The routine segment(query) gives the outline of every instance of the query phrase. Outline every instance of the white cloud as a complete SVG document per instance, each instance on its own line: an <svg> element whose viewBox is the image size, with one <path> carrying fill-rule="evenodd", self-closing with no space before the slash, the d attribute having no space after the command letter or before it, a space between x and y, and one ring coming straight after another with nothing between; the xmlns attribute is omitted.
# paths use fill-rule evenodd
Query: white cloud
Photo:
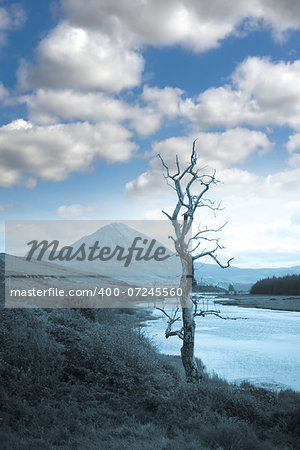
<svg viewBox="0 0 300 450"><path fill-rule="evenodd" d="M29 117L32 122L41 124L56 123L62 120L83 120L95 122L106 120L118 122L130 117L132 108L124 102L102 92L95 92L83 93L79 91L75 91L70 89L60 90L39 89L33 94L22 97L21 100L26 102L29 110Z"/></svg>
<svg viewBox="0 0 300 450"><path fill-rule="evenodd" d="M66 22L62 22L41 41L36 50L36 64L30 64L24 61L19 70L19 82L24 89L42 86L54 88L102 89L109 92L117 92L125 88L131 88L140 84L144 61L139 52L131 49L124 40L113 40L110 36L99 31L89 30L72 26Z"/></svg>
<svg viewBox="0 0 300 450"><path fill-rule="evenodd" d="M300 5L298 0L288 0L284 2L280 0L261 0L257 1L252 1L250 6L253 16L264 21L268 25L271 27L276 38L280 39L284 38L284 33L288 30L294 29L295 30L300 28L299 22L300 14Z"/></svg>
<svg viewBox="0 0 300 450"><path fill-rule="evenodd" d="M85 3L81 0L71 1L63 1L63 3L67 16L72 23L95 29L99 27L105 29L107 33L115 34L119 36L131 36L132 40L138 44L167 45L180 44L198 51L202 51L218 46L218 41L232 32L234 26L230 21L217 16L217 12L207 13L207 8L201 7L201 2L188 1L175 2L171 0L160 1L156 0L147 1L129 0L125 3L114 1L101 0L101 9L98 2L91 0Z"/></svg>
<svg viewBox="0 0 300 450"><path fill-rule="evenodd" d="M165 119L173 120L180 117L188 119L196 129L217 128L230 128L239 125L248 124L252 126L287 125L297 130L300 126L300 112L297 106L300 102L300 60L293 63L283 62L273 62L269 60L252 57L239 64L231 76L232 84L206 90L195 99L188 98L184 99L184 92L180 89L168 87L161 89L154 87L144 86L142 93L133 103L128 103L123 100L102 92L82 92L71 89L56 90L52 89L38 89L34 94L23 96L20 101L25 101L28 106L30 120L35 123L44 124L57 123L61 121L80 120L96 122L107 120L114 122L124 122L139 134L143 136L151 135L159 129Z"/></svg>
<svg viewBox="0 0 300 450"><path fill-rule="evenodd" d="M150 135L159 129L165 119L186 118L196 129L231 128L241 125L260 126L274 125L281 126L288 126L296 130L300 130L300 110L296 108L300 101L300 59L292 63L286 62L273 62L267 59L251 57L239 64L231 76L232 83L221 87L207 89L195 98L184 98L184 92L177 88L166 87L162 89L155 87L144 86L142 94L131 104L102 92L82 92L71 89L56 90L52 89L38 89L34 94L25 96L20 100L27 102L30 118L33 122L44 124L58 122L62 120L79 120L98 121L106 119L117 122L128 120L130 127L143 136Z"/></svg>
<svg viewBox="0 0 300 450"><path fill-rule="evenodd" d="M180 89L167 86L161 89L156 87L151 87L144 85L142 93L140 97L140 102L142 105L136 106L132 109L130 117L131 119L131 125L136 131L136 132L142 136L147 136L152 134L158 130L162 125L162 124L165 119L174 119L180 115L180 108L181 96L184 92Z"/></svg>
<svg viewBox="0 0 300 450"><path fill-rule="evenodd" d="M72 204L68 206L64 205L59 206L56 211L55 211L57 215L64 219L68 219L82 216L87 213L91 212L95 209L92 205Z"/></svg>
<svg viewBox="0 0 300 450"><path fill-rule="evenodd" d="M141 97L147 104L152 105L156 112L160 114L171 118L180 115L180 107L181 97L184 92L178 88L166 87L162 89L155 87L150 87L146 85L143 89L143 92Z"/></svg>
<svg viewBox="0 0 300 450"><path fill-rule="evenodd" d="M221 132L210 133L200 132L192 136L176 137L167 139L153 144L152 149L152 155L161 154L164 160L171 170L175 170L175 155L178 155L180 164L186 164L190 157L192 141L197 138L197 147L199 155L199 167L207 166L207 171L210 172L214 169L223 170L235 164L243 162L250 155L255 152L267 151L272 148L272 144L264 133L257 131L251 131L247 129L238 128ZM137 179L127 183L125 191L128 196L137 197L146 197L165 192L168 188L162 176L162 168L159 159L156 157L150 161L150 170L140 175Z"/></svg>
<svg viewBox="0 0 300 450"><path fill-rule="evenodd" d="M21 183L33 188L34 181L30 179L24 182L24 176L29 173L33 176L52 181L60 181L66 179L71 172L86 171L91 169L94 161L102 160L108 163L128 161L137 147L130 140L130 133L120 125L104 122L94 125L86 123L61 124L48 126L38 126L20 119L0 128L0 153L1 171L0 184L7 187Z"/></svg>
<svg viewBox="0 0 300 450"><path fill-rule="evenodd" d="M19 70L19 82L24 89L40 87L55 88L69 88L90 90L99 89L110 92L118 92L125 88L131 88L140 85L144 62L141 52L146 45L159 46L179 45L197 52L207 51L218 46L223 39L233 34L238 35L240 25L247 32L248 26L242 26L245 22L254 26L264 26L271 27L275 35L280 36L288 29L299 29L300 17L300 8L297 0L286 0L283 7L281 0L256 0L255 2L230 0L222 3L218 0L211 0L209 6L205 0L183 0L179 1L169 0L128 0L124 3L117 0L62 0L64 19L41 40L36 50L36 59L34 65L24 61Z"/></svg>
<svg viewBox="0 0 300 450"><path fill-rule="evenodd" d="M296 130L300 128L300 113L296 106L300 103L300 59L292 63L286 62L274 62L256 57L250 57L237 66L231 77L233 84L206 90L197 97L196 101L189 99L182 103L181 108L182 114L199 126L206 128L217 127L232 127L243 124L248 124L253 126L278 125L287 125Z"/></svg>
<svg viewBox="0 0 300 450"><path fill-rule="evenodd" d="M127 121L127 125L142 136L150 135L159 129L164 118L173 119L179 114L180 96L183 92L179 89L168 87L161 89L145 86L141 95L135 102L131 104L102 92L84 92L68 89L61 90L39 89L33 94L20 97L17 101L26 103L29 111L29 117L31 121L37 124L54 124L61 121L82 120L96 122L105 120L117 123Z"/></svg>
<svg viewBox="0 0 300 450"><path fill-rule="evenodd" d="M108 33L120 36L131 35L135 42L142 44L146 43L154 45L182 45L195 51L204 51L218 46L219 42L230 34L236 31L237 27L244 21L250 21L252 26L261 24L272 28L274 33L279 37L286 29L299 29L300 8L298 0L286 0L283 4L282 0L256 0L252 2L245 0L230 0L223 2L212 0L208 3L204 0L183 0L179 1L169 0L152 0L148 1L130 0L123 2L116 0L63 0L62 2L66 15L70 21L78 26L94 29L103 29Z"/></svg>

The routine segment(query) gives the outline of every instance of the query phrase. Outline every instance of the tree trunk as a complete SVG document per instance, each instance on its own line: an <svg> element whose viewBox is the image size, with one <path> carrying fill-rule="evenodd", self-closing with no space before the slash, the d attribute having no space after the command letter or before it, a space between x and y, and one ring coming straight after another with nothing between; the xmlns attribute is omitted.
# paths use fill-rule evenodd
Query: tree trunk
<svg viewBox="0 0 300 450"><path fill-rule="evenodd" d="M200 381L201 377L196 363L194 352L195 330L195 323L193 315L193 310L190 306L190 308L182 308L183 324L184 331L183 340L183 344L181 350L181 355L182 361L185 371L186 377L186 381L195 383Z"/></svg>
<svg viewBox="0 0 300 450"><path fill-rule="evenodd" d="M196 362L194 353L195 337L195 323L191 298L192 292L193 265L189 255L185 258L181 258L182 268L182 276L181 281L182 295L181 300L183 327L183 344L181 350L181 357L185 372L187 382L199 382L201 378Z"/></svg>

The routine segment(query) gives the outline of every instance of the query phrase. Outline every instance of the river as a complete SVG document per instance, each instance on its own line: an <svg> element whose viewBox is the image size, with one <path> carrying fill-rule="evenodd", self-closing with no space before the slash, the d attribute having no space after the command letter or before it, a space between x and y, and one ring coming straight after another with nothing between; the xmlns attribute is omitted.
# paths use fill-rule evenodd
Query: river
<svg viewBox="0 0 300 450"><path fill-rule="evenodd" d="M195 354L201 359L209 373L215 373L229 381L240 382L245 379L256 385L274 389L283 388L291 388L300 392L300 312L279 311L218 305L223 315L237 320L223 320L214 316L196 317L196 331ZM154 314L158 316L158 320L151 320L146 323L145 333L163 354L180 355L181 340L177 336L166 339L164 335L167 319L161 312L155 310Z"/></svg>

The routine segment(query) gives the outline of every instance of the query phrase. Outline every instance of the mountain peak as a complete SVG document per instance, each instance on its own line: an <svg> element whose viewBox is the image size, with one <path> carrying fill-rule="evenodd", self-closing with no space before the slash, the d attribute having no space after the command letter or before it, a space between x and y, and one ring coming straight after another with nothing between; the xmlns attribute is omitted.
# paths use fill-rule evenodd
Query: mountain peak
<svg viewBox="0 0 300 450"><path fill-rule="evenodd" d="M106 226L109 227L119 229L128 229L129 227L123 223L121 222L114 222Z"/></svg>

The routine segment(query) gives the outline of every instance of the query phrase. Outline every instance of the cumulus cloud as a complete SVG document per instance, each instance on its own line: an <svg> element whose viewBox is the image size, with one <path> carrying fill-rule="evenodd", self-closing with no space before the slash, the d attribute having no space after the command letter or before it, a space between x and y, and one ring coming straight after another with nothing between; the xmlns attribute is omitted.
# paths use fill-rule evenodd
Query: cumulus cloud
<svg viewBox="0 0 300 450"><path fill-rule="evenodd" d="M110 92L118 92L125 88L130 88L140 85L144 62L141 52L146 45L159 46L179 45L197 52L207 51L218 46L222 40L232 34L237 34L240 27L250 22L252 26L264 26L271 27L275 35L279 36L287 30L299 28L300 18L300 7L297 0L287 0L284 4L279 0L256 0L255 2L230 0L222 3L218 0L211 0L209 6L205 0L183 0L179 1L169 0L152 0L148 1L130 0L123 2L116 0L61 0L64 16L53 30L41 40L36 50L36 59L33 64L23 61L19 71L19 81L23 88L49 87L53 88L100 89Z"/></svg>
<svg viewBox="0 0 300 450"><path fill-rule="evenodd" d="M181 106L182 114L198 125L205 128L220 127L232 127L242 124L248 124L253 126L278 125L287 125L295 129L300 127L298 104L300 103L300 59L292 63L286 62L273 62L268 59L255 57L250 57L237 66L231 77L232 84L216 88L210 88L199 95L196 100L188 99Z"/></svg>
<svg viewBox="0 0 300 450"><path fill-rule="evenodd" d="M11 3L13 4L3 6L2 8L0 5L0 48L5 44L6 40L6 35L8 31L15 30L19 28L25 23L26 17L22 6L18 3Z"/></svg>
<svg viewBox="0 0 300 450"><path fill-rule="evenodd" d="M101 92L82 92L70 89L59 90L43 89L38 89L35 93L19 98L19 102L25 102L28 108L30 120L37 124L50 124L57 123L61 121L82 120L96 122L107 120L114 122L122 122L126 121L128 125L140 135L145 136L152 134L160 128L162 121L166 118L173 119L180 114L179 110L181 98L183 91L179 89L168 87L161 89L144 86L141 96L137 99L135 103L128 103L111 95Z"/></svg>
<svg viewBox="0 0 300 450"><path fill-rule="evenodd" d="M30 189L34 188L39 177L50 181L60 181L66 178L70 172L89 170L94 162L99 159L110 163L130 160L137 147L130 139L132 135L128 128L133 130L142 137L153 133L159 129L164 119L174 119L179 113L180 96L184 93L178 89L168 87L161 89L145 86L140 97L135 102L130 104L112 95L102 92L82 92L72 89L57 90L53 89L39 89L33 93L20 97L18 101L27 103L30 121L20 119L0 128L0 157L2 164L0 185L8 187L18 184Z"/></svg>
<svg viewBox="0 0 300 450"><path fill-rule="evenodd" d="M19 82L24 89L42 86L58 88L101 89L110 92L117 92L125 88L131 88L140 84L144 61L139 52L131 49L125 40L113 40L111 36L102 32L75 27L66 22L62 22L41 41L36 50L36 64L30 64L24 61L19 70Z"/></svg>
<svg viewBox="0 0 300 450"><path fill-rule="evenodd" d="M124 120L132 115L132 107L124 102L102 92L82 92L70 89L59 90L43 89L39 89L33 94L24 96L19 100L27 103L30 120L35 123L41 124L56 123L60 121L81 120L96 122L107 120L118 122Z"/></svg>
<svg viewBox="0 0 300 450"><path fill-rule="evenodd" d="M129 104L110 95L99 92L82 93L71 89L58 90L42 89L31 95L24 96L23 100L27 102L31 120L41 123L50 123L54 121L76 119L98 121L106 117L110 120L119 121L129 120L133 129L141 135L148 135L158 130L165 118L173 119L182 117L191 122L197 129L230 128L242 125L259 126L288 126L296 130L300 130L300 111L297 107L300 102L300 59L292 63L286 62L273 62L266 58L250 57L238 65L236 69L231 76L231 84L205 90L195 98L184 98L184 92L179 88L166 87L162 89L155 87L144 86L142 93L135 104Z"/></svg>
<svg viewBox="0 0 300 450"><path fill-rule="evenodd" d="M72 204L68 206L66 205L62 205L57 208L56 213L59 216L64 219L68 219L82 216L85 214L90 212L94 210L94 208L92 205Z"/></svg>
<svg viewBox="0 0 300 450"><path fill-rule="evenodd" d="M137 0L127 0L126 3L114 0L63 0L62 5L69 20L78 26L96 29L101 28L116 35L131 35L135 42L156 45L182 45L195 51L204 51L218 46L219 42L233 32L244 21L250 21L252 26L264 25L272 28L274 33L279 37L286 30L299 28L300 8L298 0L288 0L284 3L279 0L257 0L253 2L242 0L238 2L231 0L224 2L217 0L212 0L208 3L204 0L183 0L179 1L167 0L162 1L158 0L143 1Z"/></svg>
<svg viewBox="0 0 300 450"><path fill-rule="evenodd" d="M234 26L230 20L223 20L217 12L207 13L201 2L185 1L176 2L169 0L162 2L155 0L147 1L129 0L126 4L121 2L102 0L99 8L99 2L90 0L85 4L80 0L74 1L63 1L63 5L69 20L78 25L95 29L100 26L108 32L121 36L131 36L133 42L138 44L167 45L180 44L197 51L202 51L218 46L218 41L232 32Z"/></svg>
<svg viewBox="0 0 300 450"><path fill-rule="evenodd" d="M130 140L130 133L124 128L119 125L105 122L94 125L83 123L62 124L45 126L38 126L20 119L0 128L0 153L1 171L0 184L7 187L20 183L27 183L27 187L33 187L34 181L24 180L26 174L52 181L60 181L66 179L70 172L90 170L95 160L102 160L108 163L127 161L132 155L137 147Z"/></svg>
<svg viewBox="0 0 300 450"><path fill-rule="evenodd" d="M252 126L287 125L298 131L300 126L298 105L300 101L300 60L291 63L287 62L273 62L267 59L252 57L239 64L231 77L232 84L215 88L211 88L199 94L196 99L184 98L184 92L180 89L168 87L161 89L154 87L144 86L142 93L134 103L129 103L103 92L82 92L71 89L56 90L52 89L38 89L35 93L22 97L28 106L30 120L36 123L43 124L57 123L61 121L80 120L98 122L105 119L115 122L122 122L127 121L132 129L142 136L147 136L157 131L161 126L165 118L172 119L183 117L190 121L197 129L228 128L246 124ZM0 87L0 94L5 95L5 89Z"/></svg>
<svg viewBox="0 0 300 450"><path fill-rule="evenodd" d="M29 119L39 131L30 135L37 138L49 126L57 125L56 131L69 128L73 121L75 129L81 126L76 121L92 122L92 131L101 128L101 136L104 132L103 122L111 124L106 128L119 127L122 136L128 127L141 136L148 136L156 132L167 119L183 118L192 123L195 129L229 128L247 124L257 126L273 124L299 127L299 111L295 108L300 102L300 61L274 63L266 59L249 58L238 66L231 78L231 84L206 90L195 99L185 98L182 90L169 87L162 88L144 86L141 95L135 97L135 102L128 103L114 95L125 88L131 88L140 84L144 63L141 51L144 45L182 45L196 51L203 51L216 46L222 39L235 30L242 21L249 17L253 20L262 20L278 33L298 26L295 18L299 16L298 3L289 0L289 8L283 8L277 0L266 2L256 0L254 9L252 2L241 1L238 5L232 0L223 4L215 0L210 1L210 8L205 1L182 0L178 2L168 0L164 2L131 0L125 4L115 0L62 0L64 18L40 42L36 50L36 58L34 64L24 61L19 70L19 81L24 88L39 88L22 98L28 105ZM207 134L205 145L221 147L217 136ZM5 185L9 185L18 178L18 171L6 173ZM208 160L217 168L222 163L222 154ZM243 133L240 147L247 150L249 146L244 141L245 133ZM63 179L65 175L57 176L51 175L51 179ZM115 153L109 148L107 160ZM0 87L0 97L6 94ZM237 151L233 148L231 156ZM107 159L103 153L100 158ZM86 165L79 163L79 167Z"/></svg>
<svg viewBox="0 0 300 450"><path fill-rule="evenodd" d="M191 151L191 144L197 137L197 146L199 155L198 160L199 167L206 166L209 173L212 169L223 170L228 168L238 163L245 161L248 156L255 152L263 152L268 151L272 148L272 144L264 133L257 131L253 131L246 129L238 128L220 132L210 133L200 132L192 136L187 136L170 138L153 144L152 149L152 155L161 154L164 160L171 170L175 170L175 156L177 153L180 164L184 165L188 163ZM126 195L134 197L147 197L164 192L168 189L162 175L162 169L161 164L158 158L154 157L150 162L150 169L146 172L142 173L137 179L126 184L125 191ZM238 179L241 181L240 173Z"/></svg>
<svg viewBox="0 0 300 450"><path fill-rule="evenodd" d="M145 85L142 92L141 99L145 102L151 107L152 107L156 114L167 117L173 118L180 115L180 110L181 98L184 93L184 91L180 89L167 86L163 88L151 87Z"/></svg>

